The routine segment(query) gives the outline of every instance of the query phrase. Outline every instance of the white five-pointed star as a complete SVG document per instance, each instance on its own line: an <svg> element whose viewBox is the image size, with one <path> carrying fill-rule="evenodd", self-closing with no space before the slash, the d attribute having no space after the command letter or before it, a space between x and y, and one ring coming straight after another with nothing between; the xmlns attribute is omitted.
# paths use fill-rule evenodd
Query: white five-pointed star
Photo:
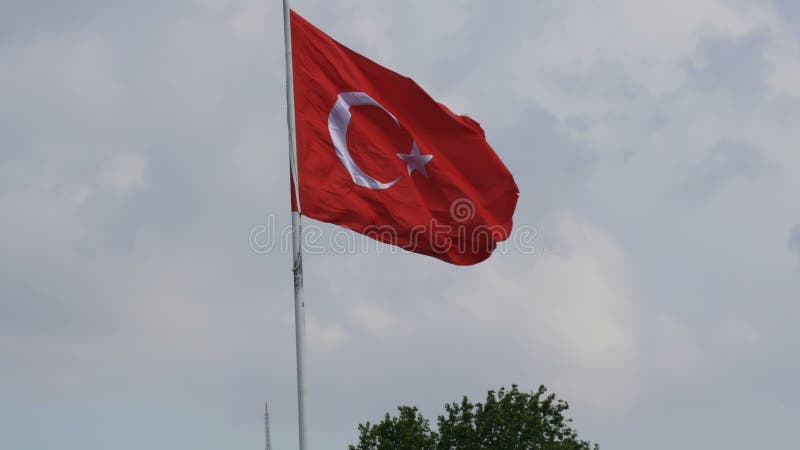
<svg viewBox="0 0 800 450"><path fill-rule="evenodd" d="M431 161L434 155L422 155L415 141L410 154L397 153L397 156L406 162L408 170L408 174L411 175L413 171L420 171L427 179L427 173L425 167L425 165Z"/></svg>

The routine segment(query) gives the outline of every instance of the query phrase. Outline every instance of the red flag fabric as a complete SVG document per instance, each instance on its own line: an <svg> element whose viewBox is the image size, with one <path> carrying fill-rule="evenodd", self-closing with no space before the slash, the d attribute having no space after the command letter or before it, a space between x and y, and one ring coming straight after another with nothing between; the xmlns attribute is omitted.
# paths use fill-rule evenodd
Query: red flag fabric
<svg viewBox="0 0 800 450"><path fill-rule="evenodd" d="M488 258L498 243L509 237L519 190L511 174L488 143L479 124L465 116L459 116L435 101L413 81L373 62L335 41L293 11L291 17L298 169L299 205L304 216L345 227L379 241L460 265L472 265Z"/></svg>

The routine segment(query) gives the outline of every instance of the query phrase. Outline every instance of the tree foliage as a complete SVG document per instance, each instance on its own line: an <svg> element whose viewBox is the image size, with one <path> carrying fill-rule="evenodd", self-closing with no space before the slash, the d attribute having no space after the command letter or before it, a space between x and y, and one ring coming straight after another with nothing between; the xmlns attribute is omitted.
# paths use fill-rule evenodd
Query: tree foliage
<svg viewBox="0 0 800 450"><path fill-rule="evenodd" d="M369 421L358 426L360 436L358 446L349 446L350 450L436 450L437 434L431 430L428 420L421 416L416 407L400 406L398 417L391 417L388 412L381 422L373 425Z"/></svg>
<svg viewBox="0 0 800 450"><path fill-rule="evenodd" d="M570 427L571 420L563 415L568 408L568 404L551 393L542 385L536 392L521 392L515 384L510 390L502 388L497 391L489 391L485 402L472 403L465 396L460 403L445 404L445 414L438 416L438 431L432 430L427 419L422 416L416 407L400 406L397 418L387 414L380 423L374 424L368 422L359 426L359 441L357 446L349 446L351 450L597 450L599 446L578 439L577 433Z"/></svg>

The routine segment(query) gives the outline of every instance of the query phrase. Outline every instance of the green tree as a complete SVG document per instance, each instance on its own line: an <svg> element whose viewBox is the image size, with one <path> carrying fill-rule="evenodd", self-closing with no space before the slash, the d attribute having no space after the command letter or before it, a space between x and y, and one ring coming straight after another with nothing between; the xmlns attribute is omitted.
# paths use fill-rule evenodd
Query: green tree
<svg viewBox="0 0 800 450"><path fill-rule="evenodd" d="M429 423L415 407L399 407L399 417L392 417L387 413L383 421L373 425L368 422L359 426L359 446L349 446L351 450L599 450L598 446L578 439L577 434L570 426L571 420L564 415L568 408L568 404L551 393L542 385L536 392L521 392L515 384L510 390L502 388L497 391L489 391L485 402L472 403L465 396L460 403L445 404L445 414L438 417L438 432L431 430Z"/></svg>
<svg viewBox="0 0 800 450"><path fill-rule="evenodd" d="M421 416L416 407L400 406L398 417L392 417L388 412L380 423L374 425L369 422L359 425L359 442L357 446L349 446L349 450L436 450L437 434L431 430L428 420Z"/></svg>

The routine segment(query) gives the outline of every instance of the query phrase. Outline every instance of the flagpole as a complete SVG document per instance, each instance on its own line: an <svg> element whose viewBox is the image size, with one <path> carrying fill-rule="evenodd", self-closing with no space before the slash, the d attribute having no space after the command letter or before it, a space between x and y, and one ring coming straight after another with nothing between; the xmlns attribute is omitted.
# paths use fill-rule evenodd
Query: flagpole
<svg viewBox="0 0 800 450"><path fill-rule="evenodd" d="M293 202L298 211L292 211L293 266L296 348L299 442L299 450L308 450L307 423L307 392L305 376L305 308L303 296L303 277L301 235L302 236L299 194L297 182L298 178L295 121L295 112L292 55L290 0L283 0L286 80L287 116L290 150L290 167L292 187Z"/></svg>

